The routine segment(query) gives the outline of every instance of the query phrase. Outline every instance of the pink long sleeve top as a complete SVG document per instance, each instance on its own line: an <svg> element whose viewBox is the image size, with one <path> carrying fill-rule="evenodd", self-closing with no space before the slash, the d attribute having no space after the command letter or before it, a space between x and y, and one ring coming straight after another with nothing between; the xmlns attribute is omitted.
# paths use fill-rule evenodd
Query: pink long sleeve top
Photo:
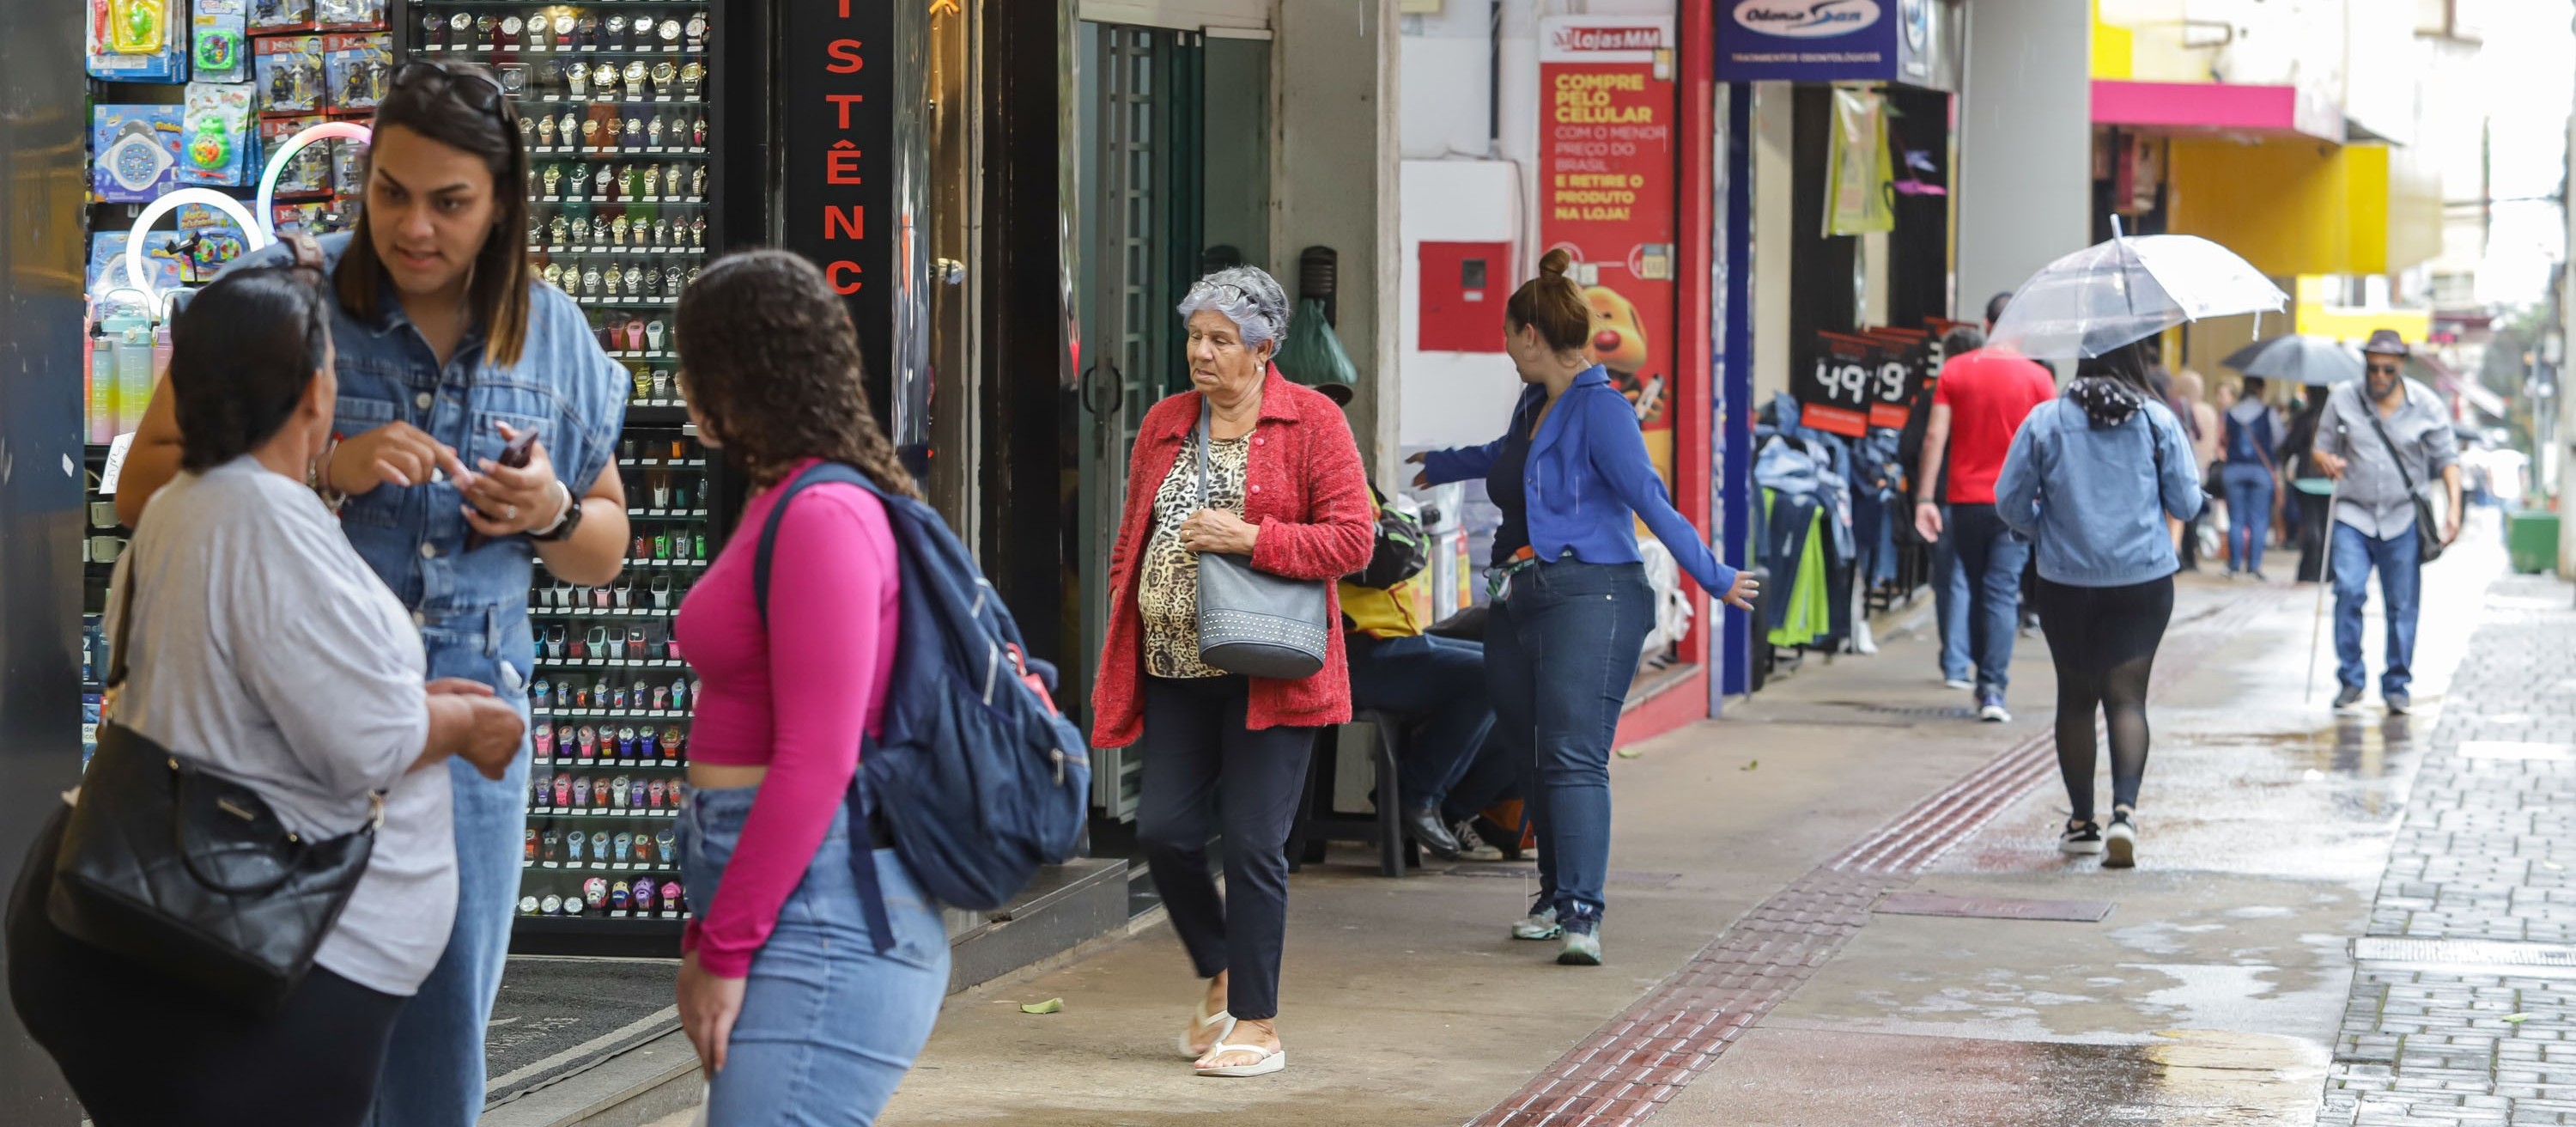
<svg viewBox="0 0 2576 1127"><path fill-rule="evenodd" d="M692 762L769 767L712 903L701 901L683 936L683 951L695 951L704 970L722 977L744 977L827 832L856 770L862 734L881 733L887 683L896 653L899 573L896 549L882 502L857 486L830 482L799 493L782 521L772 560L769 621L765 629L753 594L757 537L779 495L774 488L749 501L735 535L683 602L675 631L701 679L689 754Z"/></svg>

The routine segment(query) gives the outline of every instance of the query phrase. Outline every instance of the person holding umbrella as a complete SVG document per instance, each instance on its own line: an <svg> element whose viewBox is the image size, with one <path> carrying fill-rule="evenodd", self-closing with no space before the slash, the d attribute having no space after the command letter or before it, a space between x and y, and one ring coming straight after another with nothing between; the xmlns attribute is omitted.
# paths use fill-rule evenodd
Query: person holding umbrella
<svg viewBox="0 0 2576 1127"><path fill-rule="evenodd" d="M2410 350L2395 331L2376 330L2363 348L2366 362L2363 381L2332 388L2319 424L2312 459L2336 484L2327 562L2335 595L2335 638L2340 688L2333 707L2350 712L2363 698L2366 673L2361 650L2368 577L2375 568L2386 603L2386 650L2379 690L2390 713L2410 712L2411 660L2419 610L2420 568L2459 536L2462 480L2456 437L2446 411L2433 391L2401 375ZM2438 475L2448 504L2439 529L2430 527L2429 483Z"/></svg>

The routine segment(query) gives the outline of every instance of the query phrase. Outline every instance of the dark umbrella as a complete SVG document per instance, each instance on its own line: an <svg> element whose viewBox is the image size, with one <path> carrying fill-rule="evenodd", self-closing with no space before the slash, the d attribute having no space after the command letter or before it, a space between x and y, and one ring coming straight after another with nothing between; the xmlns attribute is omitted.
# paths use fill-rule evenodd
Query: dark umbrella
<svg viewBox="0 0 2576 1127"><path fill-rule="evenodd" d="M2342 341L2311 335L2291 335L2260 340L2228 356L2222 363L2247 375L2310 385L2326 386L2358 379L2363 375L2364 364L2358 352Z"/></svg>

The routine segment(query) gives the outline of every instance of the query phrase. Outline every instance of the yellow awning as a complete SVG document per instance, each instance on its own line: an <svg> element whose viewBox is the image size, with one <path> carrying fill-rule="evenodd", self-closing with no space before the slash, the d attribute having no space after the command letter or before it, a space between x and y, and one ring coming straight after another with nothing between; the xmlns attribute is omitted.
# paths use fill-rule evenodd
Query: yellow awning
<svg viewBox="0 0 2576 1127"><path fill-rule="evenodd" d="M2314 140L2279 138L2248 142L2227 137L2173 137L2168 158L2170 232L2203 236L2231 248L2269 276L2393 273L2429 259L2439 250L2441 211L2438 178L2419 166L2411 151L2375 144L2338 145Z"/></svg>

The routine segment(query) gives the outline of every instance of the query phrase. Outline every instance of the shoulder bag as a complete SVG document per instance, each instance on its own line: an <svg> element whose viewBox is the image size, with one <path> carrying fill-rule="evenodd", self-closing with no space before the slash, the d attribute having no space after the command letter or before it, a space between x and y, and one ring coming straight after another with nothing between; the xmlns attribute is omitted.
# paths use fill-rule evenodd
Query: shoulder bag
<svg viewBox="0 0 2576 1127"><path fill-rule="evenodd" d="M1257 571L1245 557L1211 552L1198 554L1197 628L1201 662L1229 673L1291 681L1313 676L1323 668L1332 627L1326 581L1298 580ZM1208 506L1212 409L1203 395L1197 430L1197 499L1200 509Z"/></svg>
<svg viewBox="0 0 2576 1127"><path fill-rule="evenodd" d="M131 959L258 1016L272 1015L303 979L368 864L383 814L383 793L375 793L372 820L354 832L317 842L285 830L269 805L252 789L214 776L113 719L106 719L67 820L46 911L54 926L75 939ZM111 702L126 680L137 564L129 564L106 688Z"/></svg>
<svg viewBox="0 0 2576 1127"><path fill-rule="evenodd" d="M2399 472L2412 504L2417 534L2419 564L2433 562L2442 555L2446 547L2440 536L2440 528L2435 518L2435 508L2425 488L2418 485L2386 430L2379 413L2366 394L2356 385L2355 398ZM2412 393L2406 393L2410 402Z"/></svg>

